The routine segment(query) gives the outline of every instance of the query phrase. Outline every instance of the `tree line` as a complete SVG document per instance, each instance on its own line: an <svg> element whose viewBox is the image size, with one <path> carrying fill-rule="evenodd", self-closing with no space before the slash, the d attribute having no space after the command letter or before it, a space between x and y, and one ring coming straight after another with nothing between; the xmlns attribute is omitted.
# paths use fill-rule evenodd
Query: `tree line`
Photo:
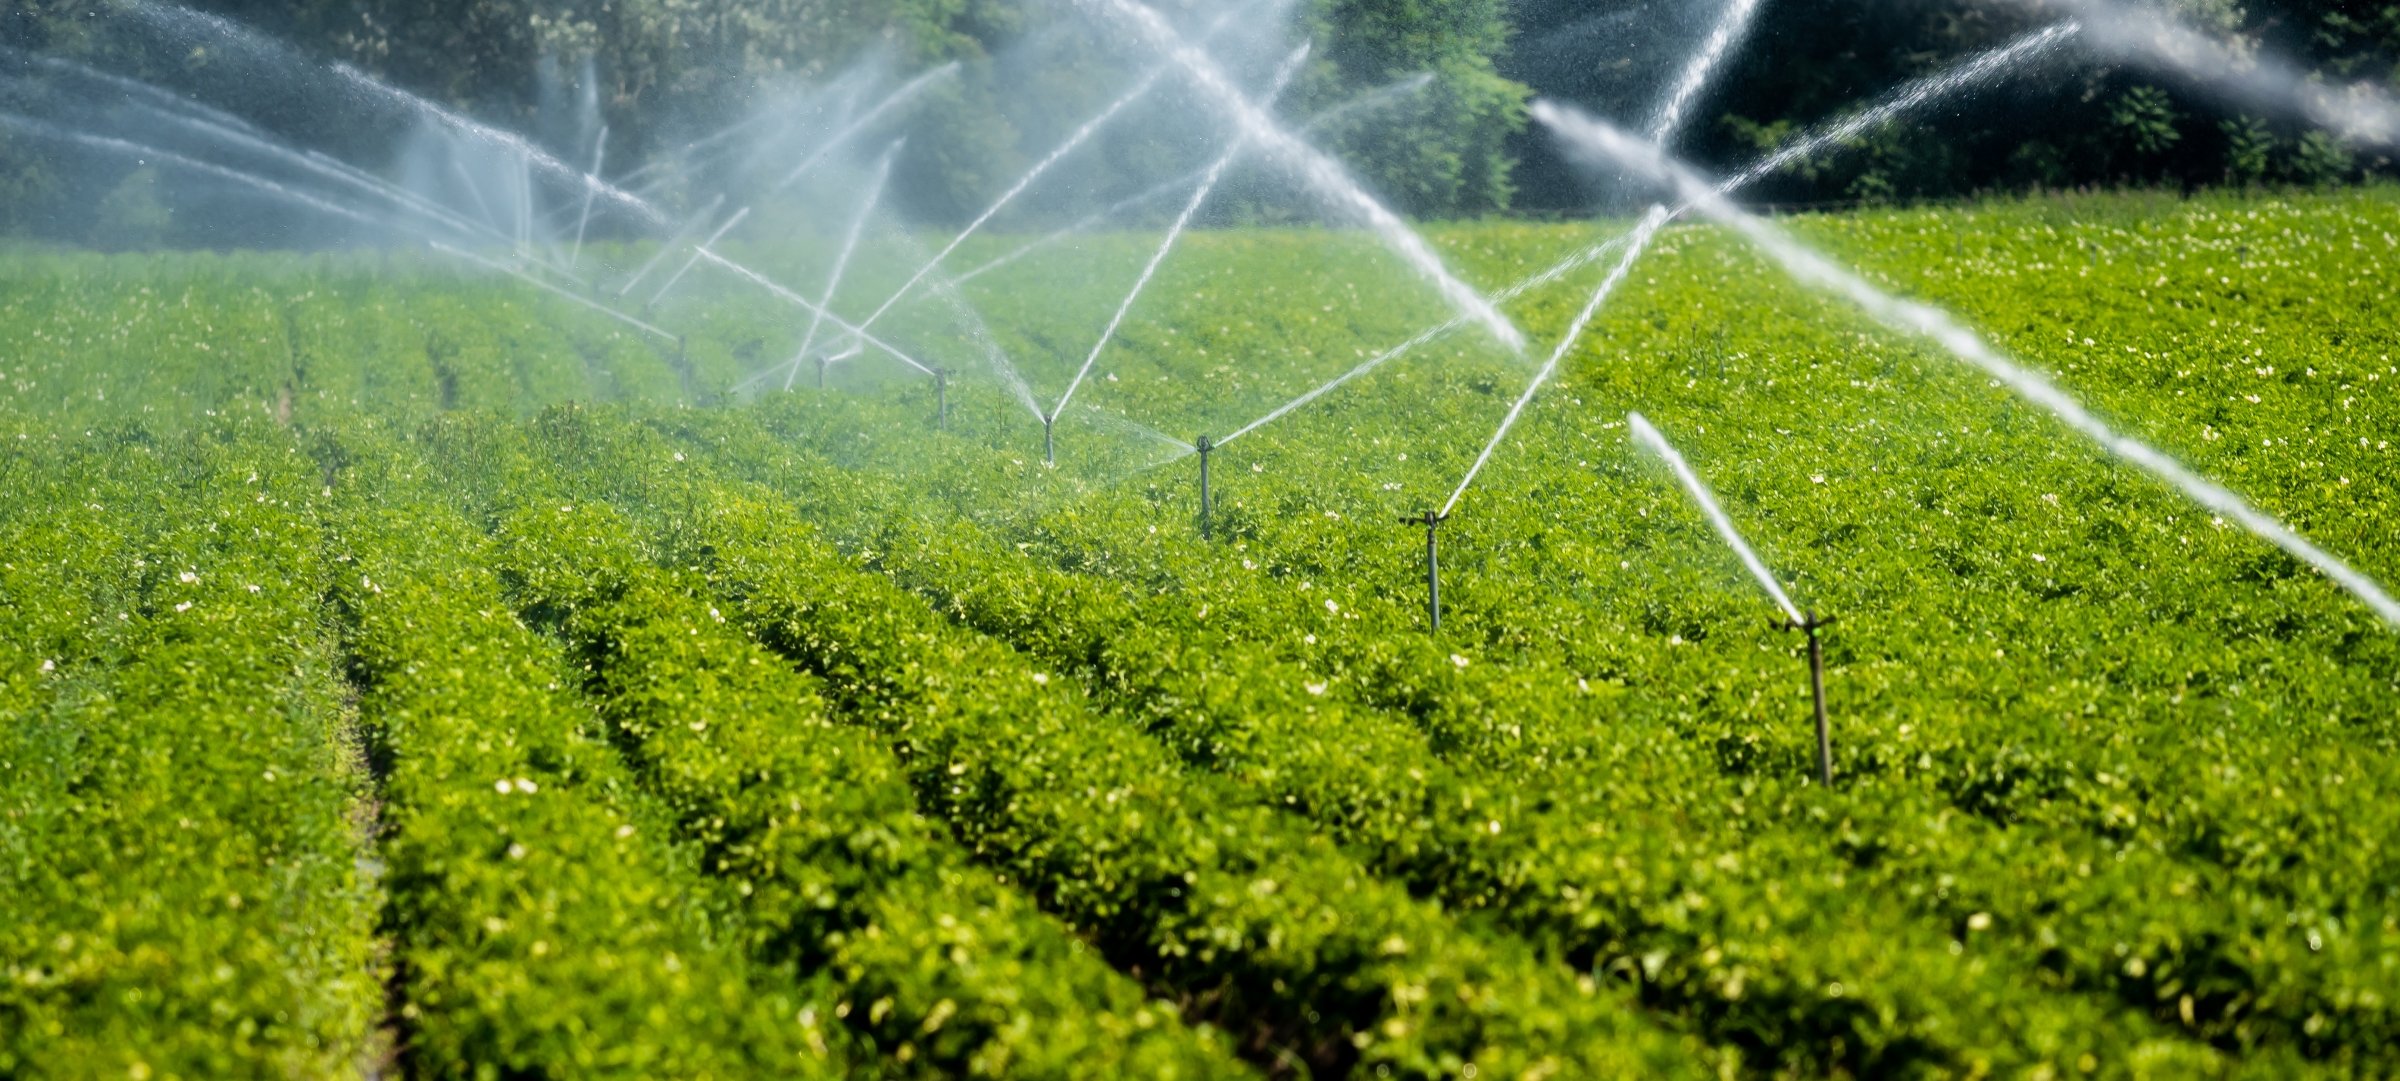
<svg viewBox="0 0 2400 1081"><path fill-rule="evenodd" d="M496 123L534 130L561 68L594 74L593 93L619 162L635 161L740 115L773 86L832 79L864 55L880 56L900 74L958 61L962 74L929 99L917 121L939 137L912 141L903 171L911 210L936 219L964 216L1052 146L1073 107L1103 104L1136 70L1129 55L1056 0L196 0L200 6ZM1303 116L1400 78L1429 76L1422 88L1320 136L1380 194L1422 217L1582 208L1595 195L1525 120L1528 101L1548 96L1638 123L1722 9L1720 4L1666 0L1295 0L1288 29L1317 44L1279 108ZM2134 70L2082 61L2052 65L1967 104L1871 134L1843 153L1798 163L1755 194L1793 203L1904 201L2039 187L2337 182L2389 168L2389 161L2282 118L2251 115L2191 87ZM1732 166L1897 84L2066 15L2055 0L1764 0L1755 27L1693 110L1676 148L1703 162ZM2400 70L2400 2L2173 0L2180 14L2237 41L2289 53L2328 79L2391 82ZM171 83L210 63L207 52L127 47L106 31L110 0L20 0L0 24L0 40L17 50L75 57ZM44 155L20 135L0 134L0 196L39 194ZM336 144L359 135L301 101L280 103L304 139ZM1115 133L1100 157L1135 175L1158 133ZM1228 2L1161 3L1189 26L1237 9ZM1047 121L1022 107L1028 95L1059 107Z"/></svg>

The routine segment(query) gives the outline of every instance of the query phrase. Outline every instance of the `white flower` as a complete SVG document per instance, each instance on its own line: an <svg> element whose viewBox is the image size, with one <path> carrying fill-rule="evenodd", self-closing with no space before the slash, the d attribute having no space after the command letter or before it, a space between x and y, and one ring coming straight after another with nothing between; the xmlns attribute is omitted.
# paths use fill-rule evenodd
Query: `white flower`
<svg viewBox="0 0 2400 1081"><path fill-rule="evenodd" d="M495 782L495 789L499 794L506 795L512 791L512 785L509 779L504 778Z"/></svg>
<svg viewBox="0 0 2400 1081"><path fill-rule="evenodd" d="M1313 696L1322 696L1326 691L1328 684L1324 682L1305 682L1304 687L1309 694Z"/></svg>
<svg viewBox="0 0 2400 1081"><path fill-rule="evenodd" d="M187 584L196 584L199 580L199 576L195 573L187 570L179 574L178 579L181 582Z"/></svg>
<svg viewBox="0 0 2400 1081"><path fill-rule="evenodd" d="M1450 659L1454 666L1458 668L1463 669L1469 666L1470 662L1469 658L1459 654L1450 654Z"/></svg>
<svg viewBox="0 0 2400 1081"><path fill-rule="evenodd" d="M678 451L673 454L673 460L677 462L682 462L686 460L685 456L682 452Z"/></svg>
<svg viewBox="0 0 2400 1081"><path fill-rule="evenodd" d="M175 607L175 611L180 612L188 611L193 606L193 602L179 602Z"/></svg>
<svg viewBox="0 0 2400 1081"><path fill-rule="evenodd" d="M1329 598L1324 601L1324 606L1329 613L1338 613L1339 609L1338 604L1332 599Z"/></svg>
<svg viewBox="0 0 2400 1081"><path fill-rule="evenodd" d="M1038 685L1046 685L1049 678L1046 673L1037 672L1032 674L1032 680Z"/></svg>
<svg viewBox="0 0 2400 1081"><path fill-rule="evenodd" d="M2038 553L2032 555L2032 559L2038 563L2046 563L2047 561L2046 556Z"/></svg>

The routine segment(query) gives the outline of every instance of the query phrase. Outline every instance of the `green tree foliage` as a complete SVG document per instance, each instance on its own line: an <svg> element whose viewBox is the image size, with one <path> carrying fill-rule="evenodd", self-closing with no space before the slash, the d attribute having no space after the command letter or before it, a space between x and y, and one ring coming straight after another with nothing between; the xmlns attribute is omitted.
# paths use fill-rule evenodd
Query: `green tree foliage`
<svg viewBox="0 0 2400 1081"><path fill-rule="evenodd" d="M902 74L957 60L963 73L922 102L898 184L907 210L926 219L962 221L1055 145L1066 129L1119 94L1154 58L1100 30L1067 0L203 0L196 5L514 129L538 129L546 88L593 70L615 162L633 162L737 118L795 80L821 84L869 55ZM1558 97L1622 119L1642 120L1723 7L1614 0L1301 0L1283 9L1293 36L1313 39L1316 56L1281 104L1291 116L1323 109L1395 79L1431 74L1427 89L1320 136L1372 189L1414 215L1455 217L1513 207L1580 207L1590 193L1523 112L1530 96ZM2289 118L2248 115L2189 84L2071 57L1940 116L1875 132L1839 162L1799 162L1756 193L1783 202L1908 200L1986 190L2117 184L2323 183L2390 169L2388 157L2336 145ZM1836 5L1765 0L1753 32L1694 110L1677 149L1727 167L1884 89L2067 14L2057 0L2028 4L1925 0ZM2178 15L2241 44L2293 55L2332 83L2400 79L2400 4L2342 0L2169 0ZM0 41L172 82L225 64L208 50L127 43L101 3L26 0L0 22ZM1159 179L1158 163L1192 158L1219 133L1180 120L1141 119L1104 135L1080 197L1127 194ZM0 227L90 238L91 210L30 226L31 207L109 186L66 182L43 161L58 148L0 141ZM378 133L325 116L308 94L288 94L278 126L334 151L382 152ZM1258 12L1189 0L1152 0L1190 29L1224 18L1259 41ZM1299 202L1270 207L1228 194L1224 214L1289 213ZM1237 73L1256 87L1273 57L1250 57ZM1065 196L1029 199L1025 213L1062 213ZM1205 117L1188 95L1165 107Z"/></svg>
<svg viewBox="0 0 2400 1081"><path fill-rule="evenodd" d="M2131 67L2094 67L2084 53L2069 57L1922 123L1892 125L1837 163L1796 166L1759 190L1772 200L1806 202L1944 197L1984 190L2159 182L2188 187L2224 183L2319 183L2390 170L2388 157L2350 151L2288 118L2251 116L2195 85ZM2063 4L1973 4L1952 0L1895 0L1887 4L1833 5L1763 3L1750 47L1735 59L1684 147L1699 157L1729 165L1749 160L1762 148L1763 135L1789 131L1841 113L1872 94L2071 14ZM2400 66L2400 4L2305 0L2236 4L2226 0L2174 0L2173 14L2248 49L2268 49L2293 57L2334 85L2362 79L2389 81ZM1573 193L1546 189L1527 192L1533 203L1562 203ZM1520 21L1541 0L1519 0ZM1545 146L1524 146L1528 156L1549 153ZM1529 77L1538 94L1553 88Z"/></svg>
<svg viewBox="0 0 2400 1081"><path fill-rule="evenodd" d="M1339 75L1328 99L1424 71L1436 76L1433 85L1407 108L1386 114L1385 122L1362 128L1345 141L1346 158L1359 164L1381 190L1422 212L1455 213L1508 207L1512 194L1509 138L1524 128L1525 87L1499 74L1494 60L1504 51L1510 32L1504 0L1319 0L1306 21Z"/></svg>

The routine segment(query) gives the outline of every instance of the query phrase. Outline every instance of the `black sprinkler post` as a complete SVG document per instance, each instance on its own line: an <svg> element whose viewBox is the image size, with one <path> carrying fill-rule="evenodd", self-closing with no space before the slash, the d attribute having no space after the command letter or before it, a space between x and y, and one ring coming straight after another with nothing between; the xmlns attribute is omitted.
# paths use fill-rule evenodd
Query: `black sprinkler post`
<svg viewBox="0 0 2400 1081"><path fill-rule="evenodd" d="M1200 531L1204 540L1211 536L1212 505L1210 471L1210 455L1216 446L1208 435L1201 435L1194 444L1199 460L1199 478L1200 482L1199 517Z"/></svg>
<svg viewBox="0 0 2400 1081"><path fill-rule="evenodd" d="M816 359L816 385L818 390L823 390L826 385L827 371L830 364L829 357L820 354Z"/></svg>
<svg viewBox="0 0 2400 1081"><path fill-rule="evenodd" d="M933 371L937 400L937 430L947 430L947 387L948 369L938 368Z"/></svg>
<svg viewBox="0 0 2400 1081"><path fill-rule="evenodd" d="M1044 430L1044 456L1046 465L1055 465L1054 429L1056 414L1043 416Z"/></svg>
<svg viewBox="0 0 2400 1081"><path fill-rule="evenodd" d="M1820 631L1836 622L1832 617L1820 618L1813 609L1805 611L1805 622L1794 623L1788 619L1773 625L1779 630L1803 632L1807 635L1820 783L1830 786L1832 782L1829 726L1824 687L1824 675Z"/></svg>
<svg viewBox="0 0 2400 1081"><path fill-rule="evenodd" d="M1441 612L1439 585L1437 527L1448 518L1446 514L1428 509L1418 516L1402 517L1399 521L1404 525L1422 525L1426 530L1426 570L1428 590L1428 608L1431 632L1436 634L1440 632Z"/></svg>

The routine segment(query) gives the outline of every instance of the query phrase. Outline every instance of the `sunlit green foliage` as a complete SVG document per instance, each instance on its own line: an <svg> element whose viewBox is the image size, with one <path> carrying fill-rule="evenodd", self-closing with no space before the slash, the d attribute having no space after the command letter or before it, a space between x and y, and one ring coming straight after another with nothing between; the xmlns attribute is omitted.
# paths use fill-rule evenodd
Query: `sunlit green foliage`
<svg viewBox="0 0 2400 1081"><path fill-rule="evenodd" d="M412 258L10 256L0 294L0 604L0 1073L259 1074L1229 1076L1253 1070L1370 1076L1831 1075L2377 1076L2400 1071L2400 876L2384 851L2400 825L2400 637L2333 584L2161 487L1945 356L1788 283L1722 231L1671 228L1443 528L1444 631L1424 633L1423 534L1396 521L1444 498L1533 367L1467 332L1441 339L1216 452L1214 539L1198 535L1192 458L1142 430L1224 435L1443 315L1363 238L1296 229L1196 233L1103 353L1045 468L1039 429L937 303L896 308L891 338L955 370L950 430L934 430L930 383L873 354L754 400L729 388L789 355L803 322L768 294L706 270L652 317L690 338L663 344L561 301ZM2122 427L2219 479L2381 582L2400 580L2399 201L2375 189L2309 196L2056 198L1792 221L1793 228L1886 287L1941 304ZM1089 237L967 286L1037 396L1057 395L1155 237ZM1836 784L1816 784L1798 645L1667 477L1625 438L1635 408L1675 439L1799 601L1827 613ZM1472 281L1503 285L1609 233L1588 223L1435 229L1432 238ZM1510 306L1544 347L1601 272L1593 267ZM909 260L867 254L853 288L870 304ZM755 257L796 282L822 270L798 244Z"/></svg>

